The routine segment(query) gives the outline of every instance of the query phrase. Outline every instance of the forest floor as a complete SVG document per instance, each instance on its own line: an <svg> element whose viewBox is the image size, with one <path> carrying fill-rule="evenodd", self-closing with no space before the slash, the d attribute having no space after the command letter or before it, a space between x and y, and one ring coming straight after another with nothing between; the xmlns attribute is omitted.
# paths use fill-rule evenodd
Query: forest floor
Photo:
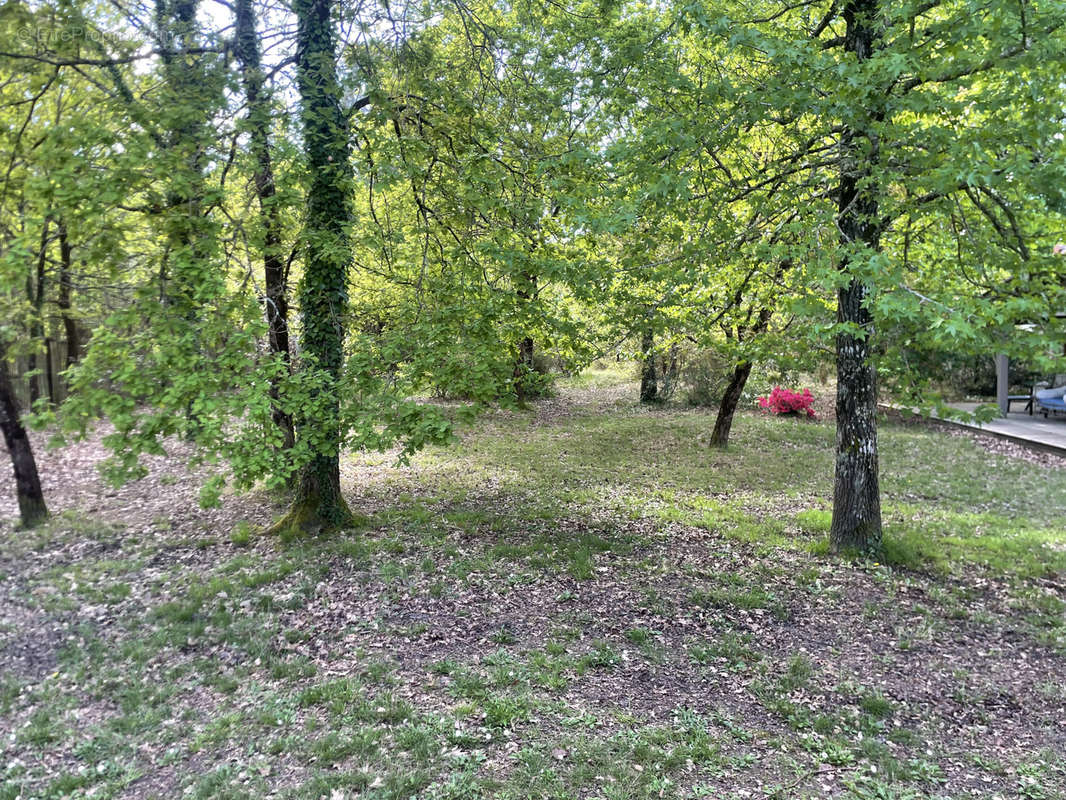
<svg viewBox="0 0 1066 800"><path fill-rule="evenodd" d="M672 407L645 409L634 403L635 387L590 379L526 410L483 416L453 447L428 449L401 468L388 453L350 457L343 468L349 500L369 520L362 530L286 543L257 532L283 509L263 495L227 496L221 509L202 511L195 502L202 474L186 469L182 446L153 461L148 478L115 491L102 486L92 466L103 457L98 441L41 454L55 521L35 532L14 531L8 483L0 488L0 731L0 798L603 798L1064 798L1066 791L1066 475L1063 462L969 435L887 423L881 433L886 549L881 561L836 559L826 554L834 431L831 423L740 414L728 453L706 448L714 413Z"/></svg>

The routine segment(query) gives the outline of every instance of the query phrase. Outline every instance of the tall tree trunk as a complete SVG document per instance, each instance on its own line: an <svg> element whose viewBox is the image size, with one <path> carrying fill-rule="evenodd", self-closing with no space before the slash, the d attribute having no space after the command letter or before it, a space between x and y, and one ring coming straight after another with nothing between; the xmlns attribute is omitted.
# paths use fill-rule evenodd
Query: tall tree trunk
<svg viewBox="0 0 1066 800"><path fill-rule="evenodd" d="M304 274L300 285L301 351L307 363L304 369L315 369L322 380L315 382L310 404L314 416L299 414L296 420L297 434L309 442L317 453L302 470L290 512L274 529L311 531L346 527L352 523L352 516L340 489L339 459L342 436L338 384L343 364L344 325L348 298L347 281L351 258L348 228L354 217L349 195L354 178L349 156L346 122L340 104L333 25L331 18L331 0L295 0L294 9L298 24L296 63L305 153L310 177L304 233Z"/></svg>
<svg viewBox="0 0 1066 800"><path fill-rule="evenodd" d="M275 197L276 189L270 148L269 133L271 118L269 96L265 93L258 34L252 0L237 0L235 11L236 23L236 55L241 67L241 78L245 93L250 144L255 163L254 182L260 209L260 219L263 230L263 251L265 295L264 310L267 321L270 350L281 362L287 372L290 364L290 353L288 323L288 302L285 265L281 250L282 226ZM295 441L293 419L278 404L279 392L277 379L271 387L271 396L274 401L273 420L282 432L284 449L292 448Z"/></svg>
<svg viewBox="0 0 1066 800"><path fill-rule="evenodd" d="M31 528L45 520L48 514L32 448L25 429L21 422L19 409L7 364L6 349L0 345L0 429L13 464L16 490L22 526Z"/></svg>
<svg viewBox="0 0 1066 800"><path fill-rule="evenodd" d="M60 262L59 285L57 302L64 328L66 343L66 351L65 368L71 367L79 360L81 347L79 333L76 321L71 315L73 283L72 251L65 222L61 220L58 224L58 233L60 249Z"/></svg>
<svg viewBox="0 0 1066 800"><path fill-rule="evenodd" d="M534 373L534 363L535 343L533 337L527 335L520 340L518 346L518 352L513 372L513 378L517 401L520 405L526 403ZM537 294L538 277L535 273L525 270L521 274L516 293L522 307L526 311L531 315L530 304ZM531 252L535 251L540 243L536 236L531 236L530 245ZM539 225L535 225L536 230L539 231Z"/></svg>
<svg viewBox="0 0 1066 800"><path fill-rule="evenodd" d="M646 404L658 402L658 386L656 360L654 352L654 333L649 326L643 332L641 345L642 361L640 392L640 402Z"/></svg>
<svg viewBox="0 0 1066 800"><path fill-rule="evenodd" d="M39 367L38 357L40 346L44 338L44 328L42 315L46 281L46 262L49 239L50 218L46 217L43 222L34 276L27 278L27 296L33 308L29 331L30 347L28 354L29 394L31 408L41 396L41 376L37 374Z"/></svg>
<svg viewBox="0 0 1066 800"><path fill-rule="evenodd" d="M852 259L880 249L877 187L870 184L879 157L878 140L872 124L883 118L883 111L874 107L847 124L842 135L838 222L843 253L839 268L849 279L838 291L838 321L852 327L837 334L836 460L833 513L830 534L831 549L870 552L879 548L882 540L876 425L876 378L870 355L874 326L868 303L870 289L864 279L852 273ZM876 40L878 0L849 0L843 12L846 23L845 48L861 62L872 55Z"/></svg>

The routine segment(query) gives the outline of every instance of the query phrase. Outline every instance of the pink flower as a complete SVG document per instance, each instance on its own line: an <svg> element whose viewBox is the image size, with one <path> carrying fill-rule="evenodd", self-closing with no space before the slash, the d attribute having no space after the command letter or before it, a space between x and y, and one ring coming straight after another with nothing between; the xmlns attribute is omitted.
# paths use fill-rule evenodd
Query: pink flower
<svg viewBox="0 0 1066 800"><path fill-rule="evenodd" d="M1066 243L1058 243L1053 246L1052 251L1054 255L1066 255Z"/></svg>
<svg viewBox="0 0 1066 800"><path fill-rule="evenodd" d="M763 409L776 415L789 414L797 415L804 412L809 419L816 416L812 407L814 398L809 389L804 389L802 393L790 391L779 386L775 386L768 397L758 397L758 405Z"/></svg>

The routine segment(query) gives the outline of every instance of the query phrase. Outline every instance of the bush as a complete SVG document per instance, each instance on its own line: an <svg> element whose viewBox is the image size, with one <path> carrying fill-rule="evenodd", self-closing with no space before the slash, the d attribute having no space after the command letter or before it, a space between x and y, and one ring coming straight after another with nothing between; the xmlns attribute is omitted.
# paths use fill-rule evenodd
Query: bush
<svg viewBox="0 0 1066 800"><path fill-rule="evenodd" d="M520 383L525 399L530 400L549 398L554 395L554 373L560 371L558 359L535 350L533 357L531 368L523 374L516 376L516 383Z"/></svg>
<svg viewBox="0 0 1066 800"><path fill-rule="evenodd" d="M811 418L816 415L812 407L814 399L809 389L804 389L802 393L785 389L779 386L775 386L768 397L758 397L758 403L761 408L776 415L790 415L797 416L802 413Z"/></svg>
<svg viewBox="0 0 1066 800"><path fill-rule="evenodd" d="M687 405L695 407L717 407L729 382L734 365L719 352L712 349L706 349L692 354L686 359L680 376L684 389L683 399Z"/></svg>

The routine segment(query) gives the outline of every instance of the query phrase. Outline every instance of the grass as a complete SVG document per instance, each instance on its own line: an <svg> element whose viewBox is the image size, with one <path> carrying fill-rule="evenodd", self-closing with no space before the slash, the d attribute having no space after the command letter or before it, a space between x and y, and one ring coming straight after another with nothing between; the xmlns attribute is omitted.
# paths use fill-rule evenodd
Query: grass
<svg viewBox="0 0 1066 800"><path fill-rule="evenodd" d="M1066 506L1065 472L989 453L967 439L891 424L881 428L886 547L877 560L840 561L825 555L833 434L831 425L740 414L729 452L709 450L704 440L714 419L705 412L667 407L641 409L627 395L625 368L609 364L563 383L558 397L530 411L494 413L463 433L456 447L427 449L403 469L378 455L350 459L362 476L351 506L366 521L358 533L279 540L257 533L277 510L254 496L221 528L195 516L193 495L179 517L126 527L72 512L32 535L2 529L5 583L0 632L10 644L0 657L0 797L432 798L964 797L975 784L988 796L1060 798L1066 789L1059 725L1066 711L1066 537L1059 531ZM174 492L174 463L155 481Z"/></svg>

